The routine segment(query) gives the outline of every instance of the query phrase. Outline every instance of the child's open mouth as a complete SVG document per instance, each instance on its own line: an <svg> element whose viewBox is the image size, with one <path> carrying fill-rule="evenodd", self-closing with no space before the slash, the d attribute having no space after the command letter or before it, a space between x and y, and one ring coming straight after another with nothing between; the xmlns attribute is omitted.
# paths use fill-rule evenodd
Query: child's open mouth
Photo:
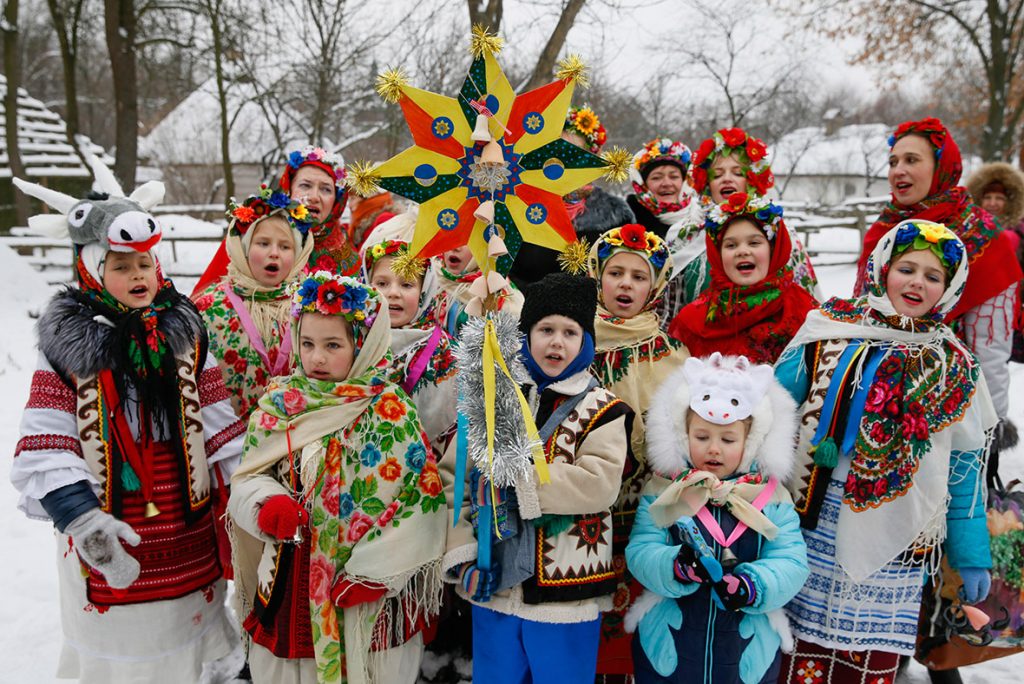
<svg viewBox="0 0 1024 684"><path fill-rule="evenodd" d="M461 267L462 263L462 259L454 256L446 257L447 267L449 271L453 271Z"/></svg>
<svg viewBox="0 0 1024 684"><path fill-rule="evenodd" d="M389 305L388 310L392 313L404 313L404 307L397 305Z"/></svg>
<svg viewBox="0 0 1024 684"><path fill-rule="evenodd" d="M148 287L144 285L139 285L130 289L130 294L137 297L145 297L148 293Z"/></svg>
<svg viewBox="0 0 1024 684"><path fill-rule="evenodd" d="M562 362L564 358L562 355L554 353L545 355L545 359L549 361L550 363L557 364Z"/></svg>
<svg viewBox="0 0 1024 684"><path fill-rule="evenodd" d="M274 263L269 263L264 268L267 273L273 274L277 274L280 270L280 266Z"/></svg>
<svg viewBox="0 0 1024 684"><path fill-rule="evenodd" d="M329 373L325 370L314 370L309 373L309 376L319 380L323 380L328 379Z"/></svg>
<svg viewBox="0 0 1024 684"><path fill-rule="evenodd" d="M904 293L902 296L903 299L910 304L914 305L918 305L922 303L923 299L921 296L914 293Z"/></svg>
<svg viewBox="0 0 1024 684"><path fill-rule="evenodd" d="M630 307L633 303L633 298L627 295L620 295L615 298L616 302L621 306L625 308Z"/></svg>
<svg viewBox="0 0 1024 684"><path fill-rule="evenodd" d="M749 274L753 272L756 268L756 263L747 261L743 261L738 263L737 264L736 269L743 274Z"/></svg>
<svg viewBox="0 0 1024 684"><path fill-rule="evenodd" d="M713 459L705 461L705 467L719 467L725 465L720 461Z"/></svg>

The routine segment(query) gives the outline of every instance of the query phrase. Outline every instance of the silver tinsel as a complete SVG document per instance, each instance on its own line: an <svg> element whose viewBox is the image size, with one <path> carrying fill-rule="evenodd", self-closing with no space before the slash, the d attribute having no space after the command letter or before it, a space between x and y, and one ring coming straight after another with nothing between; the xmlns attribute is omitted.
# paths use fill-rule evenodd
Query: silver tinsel
<svg viewBox="0 0 1024 684"><path fill-rule="evenodd" d="M468 419L468 455L481 473L492 476L495 484L501 487L514 485L518 478L525 476L533 466L532 449L537 442L529 440L515 386L530 381L530 376L520 358L521 337L516 318L504 313L493 314L496 334L502 355L515 383L509 379L495 362L495 430L493 471L488 465L486 420L483 375L483 351L485 320L473 317L461 328L459 341L454 350L456 361L459 398L458 411Z"/></svg>

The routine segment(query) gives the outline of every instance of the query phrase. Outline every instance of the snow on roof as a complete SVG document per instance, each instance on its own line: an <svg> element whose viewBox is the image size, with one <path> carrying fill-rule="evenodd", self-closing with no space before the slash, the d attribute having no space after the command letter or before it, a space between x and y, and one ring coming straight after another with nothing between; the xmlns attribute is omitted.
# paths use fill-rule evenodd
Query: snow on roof
<svg viewBox="0 0 1024 684"><path fill-rule="evenodd" d="M51 111L40 101L29 96L23 88L18 89L18 140L19 150L26 175L31 178L48 177L74 177L89 178L93 175L84 165L67 139L65 123L59 115ZM112 165L114 160L104 149L84 136L79 136L78 142L108 165ZM9 178L12 174L9 168L5 137L0 136L0 178ZM5 112L3 99L6 95L6 79L0 74L0 118Z"/></svg>
<svg viewBox="0 0 1024 684"><path fill-rule="evenodd" d="M221 159L221 139L219 102L216 93L215 81L211 78L190 94L153 127L147 135L139 139L139 157L151 165L180 164L219 164ZM261 164L265 156L278 150L274 131L256 100L250 85L237 84L229 93L229 112L237 112L229 134L229 146L232 164ZM285 140L301 138L301 134L292 135L286 129L283 136Z"/></svg>
<svg viewBox="0 0 1024 684"><path fill-rule="evenodd" d="M844 125L828 136L824 127L810 127L797 129L786 135L773 145L771 165L774 173L780 176L848 176L885 178L887 174L887 164L889 149L887 141L892 127L885 123Z"/></svg>

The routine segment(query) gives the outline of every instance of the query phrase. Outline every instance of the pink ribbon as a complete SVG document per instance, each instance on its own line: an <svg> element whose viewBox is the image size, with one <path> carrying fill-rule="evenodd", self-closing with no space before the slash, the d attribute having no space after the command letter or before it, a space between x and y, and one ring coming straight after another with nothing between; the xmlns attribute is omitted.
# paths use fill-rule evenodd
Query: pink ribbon
<svg viewBox="0 0 1024 684"><path fill-rule="evenodd" d="M435 326L431 335L426 344L415 356L404 381L401 386L406 393L411 395L412 391L416 384L423 375L430 360L441 339L441 330L439 326Z"/></svg>
<svg viewBox="0 0 1024 684"><path fill-rule="evenodd" d="M749 527L740 520L727 539L721 527L705 504L698 512L697 516L716 542L725 548L729 548ZM768 502L777 486L778 482L776 478L770 477L764 488L750 504L760 512Z"/></svg>
<svg viewBox="0 0 1024 684"><path fill-rule="evenodd" d="M285 330L283 335L281 344L275 364L271 364L268 354L260 334L257 330L248 310L243 301L229 286L225 291L227 296L238 316L242 327L249 339L252 347L262 359L267 370L273 376L279 376L284 375L289 371L292 342L290 330Z"/></svg>

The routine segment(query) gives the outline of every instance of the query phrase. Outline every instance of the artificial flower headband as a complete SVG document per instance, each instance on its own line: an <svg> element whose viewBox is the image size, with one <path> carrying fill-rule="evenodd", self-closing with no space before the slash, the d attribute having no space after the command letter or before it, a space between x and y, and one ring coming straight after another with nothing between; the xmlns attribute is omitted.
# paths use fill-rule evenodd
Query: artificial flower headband
<svg viewBox="0 0 1024 684"><path fill-rule="evenodd" d="M406 241L388 239L373 245L366 249L364 256L365 270L368 278L376 263L386 257L394 257L391 270L404 279L410 281L416 280L425 273L427 260L419 258L409 253L409 245Z"/></svg>
<svg viewBox="0 0 1024 684"><path fill-rule="evenodd" d="M740 163L746 170L746 180L756 191L760 195L764 195L774 184L774 178L767 157L767 147L763 141L748 134L741 128L729 128L717 131L713 136L702 143L695 154L691 171L691 185L700 194L707 189L711 167L716 159L729 156L736 156Z"/></svg>
<svg viewBox="0 0 1024 684"><path fill-rule="evenodd" d="M663 240L655 233L646 231L641 224L627 224L621 227L613 229L603 234L597 241L597 257L602 264L617 251L625 249L641 254L656 270L660 270L665 264L669 255L669 251Z"/></svg>
<svg viewBox="0 0 1024 684"><path fill-rule="evenodd" d="M315 313L340 316L350 323L372 326L380 307L380 295L376 290L351 277L337 275L330 272L321 270L311 274L289 285L288 292L292 299L291 315L296 321L305 313Z"/></svg>
<svg viewBox="0 0 1024 684"><path fill-rule="evenodd" d="M962 243L955 234L944 225L927 221L905 221L897 231L892 253L894 258L907 251L929 250L938 258L945 268L949 277L955 273L964 255L964 251Z"/></svg>
<svg viewBox="0 0 1024 684"><path fill-rule="evenodd" d="M335 182L337 186L341 187L346 177L346 172L343 158L339 155L328 152L322 148L308 145L301 149L293 151L288 155L288 165L295 170L308 163L313 163L327 170Z"/></svg>
<svg viewBox="0 0 1024 684"><path fill-rule="evenodd" d="M586 104L583 108L570 107L562 130L575 133L584 138L589 145L588 151L597 155L607 139L607 133L596 113Z"/></svg>
<svg viewBox="0 0 1024 684"><path fill-rule="evenodd" d="M733 193L722 204L711 206L706 215L704 228L716 243L721 238L720 234L728 223L737 217L746 216L755 219L761 229L769 240L773 240L778 231L782 226L783 208L764 197L755 196L751 197L744 193Z"/></svg>
<svg viewBox="0 0 1024 684"><path fill-rule="evenodd" d="M639 173L643 174L643 169L654 162L667 162L679 166L685 175L692 159L692 154L689 148L680 141L674 141L668 138L656 138L646 143L642 149L634 155L633 166Z"/></svg>
<svg viewBox="0 0 1024 684"><path fill-rule="evenodd" d="M232 220L231 228L243 236L258 221L269 216L280 215L305 238L315 221L304 204L291 198L283 192L272 190L264 183L257 194L248 197L239 205L232 199L228 215Z"/></svg>

